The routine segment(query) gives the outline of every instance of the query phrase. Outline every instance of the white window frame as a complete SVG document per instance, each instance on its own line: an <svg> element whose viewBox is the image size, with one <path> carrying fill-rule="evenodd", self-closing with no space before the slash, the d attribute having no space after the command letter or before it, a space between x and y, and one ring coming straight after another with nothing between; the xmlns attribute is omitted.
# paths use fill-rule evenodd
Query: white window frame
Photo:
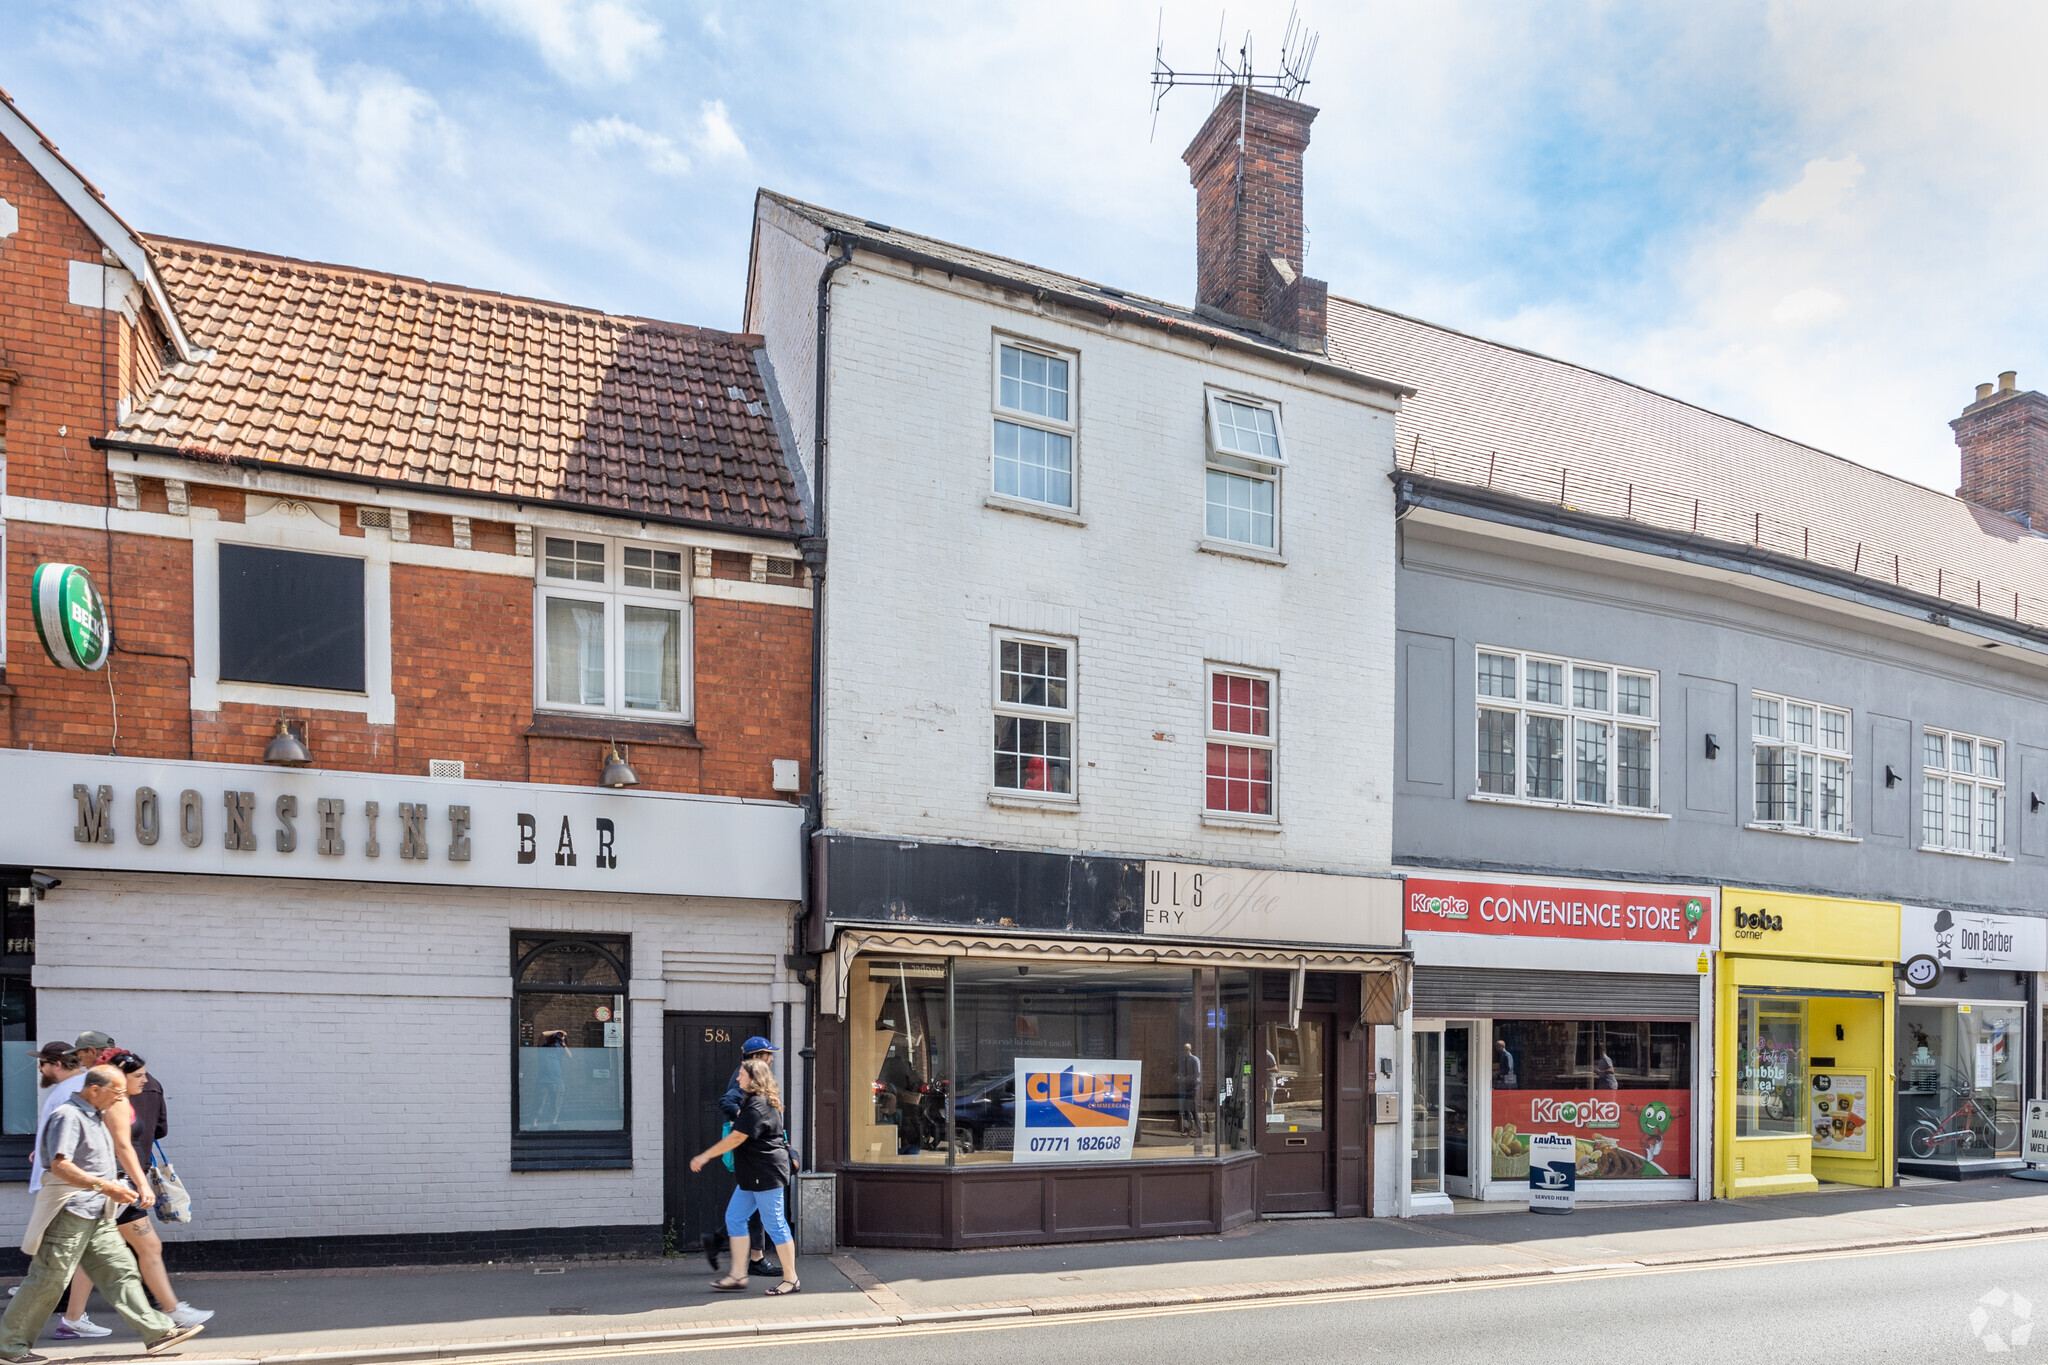
<svg viewBox="0 0 2048 1365"><path fill-rule="evenodd" d="M1279 402L1248 395L1239 391L1209 387L1204 396L1206 437L1202 492L1202 544L1230 551L1249 551L1254 554L1278 557L1283 551L1283 502L1282 471L1287 464L1283 411ZM1272 544L1210 534L1208 519L1208 480L1211 472L1269 484L1272 494ZM1219 403L1228 402L1269 412L1273 417L1279 452L1277 458L1254 457L1222 445Z"/></svg>
<svg viewBox="0 0 2048 1365"><path fill-rule="evenodd" d="M1205 664L1202 700L1204 740L1202 772L1202 810L1208 822L1246 823L1277 826L1280 821L1280 787L1277 754L1279 719L1279 673L1268 670L1211 662ZM1211 743L1266 751L1268 755L1269 809L1267 813L1240 812L1209 806L1207 799L1208 776L1207 749ZM1218 676L1262 681L1267 684L1268 733L1264 736L1219 730L1214 725L1214 681Z"/></svg>
<svg viewBox="0 0 2048 1365"><path fill-rule="evenodd" d="M2004 740L1932 726L1922 726L1920 777L1920 851L2010 861L2007 852L2008 822L2005 807L2011 749ZM1955 791L1960 785L1971 792L1968 847L1958 847L1953 841L1953 804ZM1939 843L1927 842L1928 801L1934 782L1942 783L1942 837ZM1982 793L1991 793L1995 829L1988 849L1982 833ZM1954 745L1959 740L1972 745L1972 770L1961 774L1954 767ZM1983 776L1981 754L1987 745L1998 753L1998 776ZM1942 739L1944 765L1938 769L1928 762L1928 738Z"/></svg>
<svg viewBox="0 0 2048 1365"><path fill-rule="evenodd" d="M692 595L693 547L682 544L536 527L534 551L534 604L533 615L534 703L536 712L571 715L593 715L654 724L688 724L694 720L694 632ZM588 705L547 699L547 602L550 597L603 604L605 615L605 705ZM679 711L672 712L625 707L625 607L644 606L678 612ZM596 583L548 577L548 540L603 544L605 581ZM678 554L680 587L675 591L624 586L625 552L629 547Z"/></svg>
<svg viewBox="0 0 2048 1365"><path fill-rule="evenodd" d="M1854 780L1854 714L1850 708L1822 703L1806 698L1751 688L1749 791L1752 813L1747 828L1761 831L1848 840L1855 838L1852 800ZM1758 763L1764 750L1786 750L1789 760L1792 817L1788 819L1767 818L1758 800L1757 783ZM1823 827L1825 812L1825 764L1842 762L1842 829L1832 831ZM1813 714L1813 738L1807 742L1791 738L1789 707L1809 707ZM1823 742L1830 715L1841 717L1845 746L1837 749ZM1775 707L1777 734L1767 735L1758 732L1759 703ZM1811 810L1806 806L1807 778L1811 777Z"/></svg>
<svg viewBox="0 0 2048 1365"><path fill-rule="evenodd" d="M390 571L391 543L388 532L373 531L359 537L342 534L340 506L336 503L246 493L243 522L229 522L195 516L190 519L192 542L193 642L191 708L197 711L219 711L224 703L317 709L362 714L370 724L396 724L396 705L392 687ZM357 692L221 679L219 675L219 544L229 543L359 559L363 562L365 688Z"/></svg>
<svg viewBox="0 0 2048 1365"><path fill-rule="evenodd" d="M1603 662L1540 650L1525 650L1480 644L1474 650L1474 738L1473 799L1546 808L1598 812L1648 818L1665 818L1661 810L1661 678L1658 670ZM1561 799L1528 795L1528 721L1532 716L1562 720L1564 770ZM1486 711L1514 715L1513 791L1485 792L1480 736ZM1649 731L1649 805L1643 806L1620 803L1619 728ZM1597 801L1578 798L1578 746L1581 723L1606 727L1606 799ZM1482 694L1479 687L1480 666L1484 656L1501 656L1515 660L1515 696L1506 698ZM1531 701L1528 696L1528 666L1531 660L1562 667L1562 704ZM1650 715L1625 715L1619 712L1621 675L1647 679L1650 686ZM1606 674L1606 706L1602 709L1577 704L1575 682L1578 669Z"/></svg>
<svg viewBox="0 0 2048 1365"><path fill-rule="evenodd" d="M989 440L988 497L1023 508L1078 513L1081 445L1078 432L1079 380L1079 352L1023 337L999 332L994 334L990 357L991 373ZM996 445L998 422L1067 437L1070 451L1069 501L1063 503L1034 499L1020 493L1000 492L996 486ZM1005 347L1061 361L1067 365L1067 420L1063 421L1003 405L1002 400L1002 354Z"/></svg>
<svg viewBox="0 0 2048 1365"><path fill-rule="evenodd" d="M980 751L991 800L1068 807L1079 804L1082 764L1079 755L1078 694L1078 641L1070 637L1050 636L1027 631L998 628L991 632L989 659L990 726L983 732L989 747ZM1063 793L997 785L994 777L995 743L993 721L1005 718L1059 723L1068 726L1068 761L1070 772L1070 791ZM1038 707L1002 699L1002 647L1006 642L1063 649L1067 658L1065 707Z"/></svg>

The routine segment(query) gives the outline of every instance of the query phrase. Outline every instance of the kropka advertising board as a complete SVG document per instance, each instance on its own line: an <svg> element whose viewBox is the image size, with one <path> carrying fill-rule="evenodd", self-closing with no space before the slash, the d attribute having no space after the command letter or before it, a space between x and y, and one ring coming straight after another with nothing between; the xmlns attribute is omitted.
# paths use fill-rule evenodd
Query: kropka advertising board
<svg viewBox="0 0 2048 1365"><path fill-rule="evenodd" d="M1607 1090L1527 1090L1495 1089L1492 1093L1492 1173L1494 1180L1517 1180L1528 1174L1532 1161L1532 1136L1543 1131L1573 1139L1575 1173L1579 1180L1664 1179L1691 1175L1691 1092L1673 1089Z"/></svg>
<svg viewBox="0 0 2048 1365"><path fill-rule="evenodd" d="M1406 884L1405 927L1411 931L1706 945L1712 942L1713 908L1706 897L1631 888L1568 887L1453 881L1410 877Z"/></svg>
<svg viewBox="0 0 2048 1365"><path fill-rule="evenodd" d="M1015 1129L1012 1160L1019 1163L1127 1160L1134 1152L1143 1065L1137 1060L1068 1059L1019 1059L1015 1063Z"/></svg>

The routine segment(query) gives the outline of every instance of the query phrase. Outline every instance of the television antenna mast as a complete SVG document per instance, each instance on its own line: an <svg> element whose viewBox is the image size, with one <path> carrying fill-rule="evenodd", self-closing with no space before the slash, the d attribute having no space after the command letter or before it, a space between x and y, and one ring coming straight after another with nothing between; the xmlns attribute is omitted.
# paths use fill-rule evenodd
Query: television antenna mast
<svg viewBox="0 0 2048 1365"><path fill-rule="evenodd" d="M1162 6L1155 43L1155 60L1152 76L1152 134L1156 136L1157 119L1167 91L1179 87L1213 88L1212 107L1228 90L1268 89L1292 101L1309 82L1309 72L1319 41L1319 32L1309 32L1299 18L1298 7L1291 8L1281 43L1277 69L1262 73L1255 68L1253 35L1247 30L1234 57L1226 51L1223 34L1226 17L1219 15L1219 29L1214 62L1209 72L1183 72L1171 67L1164 58Z"/></svg>

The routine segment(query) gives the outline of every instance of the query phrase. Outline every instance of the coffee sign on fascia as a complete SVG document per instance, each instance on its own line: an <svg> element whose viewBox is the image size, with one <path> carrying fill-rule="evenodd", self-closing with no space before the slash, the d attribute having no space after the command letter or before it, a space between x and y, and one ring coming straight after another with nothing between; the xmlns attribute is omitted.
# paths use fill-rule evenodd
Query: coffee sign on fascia
<svg viewBox="0 0 2048 1365"><path fill-rule="evenodd" d="M1401 944L1400 882L1395 879L1148 861L1144 866L1143 929L1147 935L1274 942L1397 947Z"/></svg>
<svg viewBox="0 0 2048 1365"><path fill-rule="evenodd" d="M1635 942L1710 945L1713 909L1710 896L1627 887L1553 886L1457 881L1412 877L1406 883L1406 928L1411 931Z"/></svg>
<svg viewBox="0 0 2048 1365"><path fill-rule="evenodd" d="M794 900L800 895L800 809L783 803L324 770L168 761L0 749L0 863L57 868L507 887Z"/></svg>
<svg viewBox="0 0 2048 1365"><path fill-rule="evenodd" d="M1943 970L1976 968L2030 972L2048 970L2048 920L2024 916L2009 916L1905 906L1902 912L1902 956L1907 959L1928 956Z"/></svg>

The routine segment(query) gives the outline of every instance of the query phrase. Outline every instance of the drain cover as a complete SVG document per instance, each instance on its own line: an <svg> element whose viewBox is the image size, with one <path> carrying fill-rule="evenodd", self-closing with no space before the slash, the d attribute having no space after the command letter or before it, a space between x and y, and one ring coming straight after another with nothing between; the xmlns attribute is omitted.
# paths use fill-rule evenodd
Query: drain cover
<svg viewBox="0 0 2048 1365"><path fill-rule="evenodd" d="M585 1315L590 1311L584 1306L551 1306L548 1311L552 1315Z"/></svg>

